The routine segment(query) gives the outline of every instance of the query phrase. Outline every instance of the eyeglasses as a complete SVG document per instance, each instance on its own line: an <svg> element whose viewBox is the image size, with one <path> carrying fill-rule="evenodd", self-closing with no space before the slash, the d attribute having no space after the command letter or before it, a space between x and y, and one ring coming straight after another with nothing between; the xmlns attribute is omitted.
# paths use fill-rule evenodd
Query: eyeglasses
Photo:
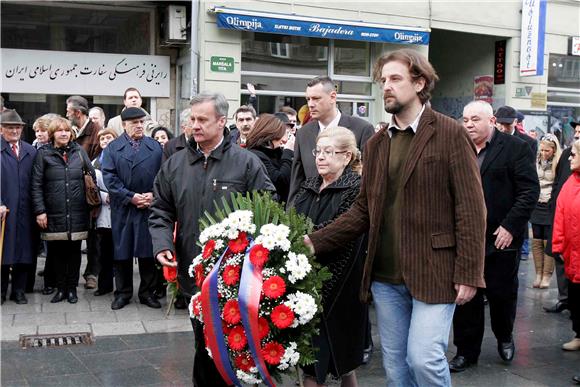
<svg viewBox="0 0 580 387"><path fill-rule="evenodd" d="M570 154L572 158L576 157L577 153L573 152L570 153Z"/></svg>
<svg viewBox="0 0 580 387"><path fill-rule="evenodd" d="M348 152L346 151L335 151L335 150L331 148L323 149L317 148L312 150L312 155L316 157L318 157L322 154L325 158L332 157L333 157L337 154L340 154Z"/></svg>

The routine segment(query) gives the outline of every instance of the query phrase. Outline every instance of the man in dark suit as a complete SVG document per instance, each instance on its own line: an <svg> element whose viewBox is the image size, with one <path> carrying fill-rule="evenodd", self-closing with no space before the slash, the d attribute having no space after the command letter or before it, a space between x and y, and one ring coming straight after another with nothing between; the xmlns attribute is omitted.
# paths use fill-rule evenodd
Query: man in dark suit
<svg viewBox="0 0 580 387"><path fill-rule="evenodd" d="M316 146L316 139L319 133L328 127L342 126L351 130L355 135L358 148L362 151L366 142L374 133L373 125L364 120L341 113L336 106L337 93L333 81L328 77L316 77L307 83L306 96L309 111L312 119L296 133L295 145L288 201L288 205L291 206L302 182L307 178L318 176L315 160L312 151Z"/></svg>
<svg viewBox="0 0 580 387"><path fill-rule="evenodd" d="M491 325L497 340L499 356L506 362L510 362L514 357L515 347L512 334L516 313L519 259L518 252L522 244L528 221L539 197L539 182L534 166L534 156L527 144L519 138L494 129L495 119L491 105L483 101L473 101L464 108L463 117L464 126L476 146L487 213L484 278L486 283L486 289L478 289L477 293L471 301L457 308L454 315L454 343L457 347L457 355L449 362L451 372L461 372L471 365L476 363L480 354L484 330L484 292L489 302Z"/></svg>
<svg viewBox="0 0 580 387"><path fill-rule="evenodd" d="M385 109L392 117L389 127L381 130L367 142L360 194L351 209L331 224L304 239L317 254L336 250L367 231L369 236L368 251L361 288L361 298L368 302L371 291L375 306L388 385L407 386L451 386L451 380L445 355L455 305L467 302L475 295L477 287L484 287L483 274L485 218L484 200L473 144L464 130L456 121L432 110L428 104L437 76L431 64L417 50L401 49L382 56L375 65L374 76L383 89Z"/></svg>
<svg viewBox="0 0 580 387"><path fill-rule="evenodd" d="M558 289L558 301L553 305L549 307L544 307L544 310L549 313L559 313L568 308L568 286L569 280L566 276L564 270L564 262L561 256L552 252L552 228L550 225L549 229L547 243L545 251L548 255L554 256ZM549 206L553 219L555 212L557 198L563 185L572 173L569 158L573 147L567 147L562 153L559 159L549 202ZM570 124L574 130L574 140L580 140L580 123L576 122L571 122Z"/></svg>
<svg viewBox="0 0 580 387"><path fill-rule="evenodd" d="M190 118L191 110L190 108L186 108L181 112L180 117L180 128L182 133L178 137L174 138L167 142L163 148L163 161L167 160L170 156L186 147L188 142L192 136L192 126Z"/></svg>
<svg viewBox="0 0 580 387"><path fill-rule="evenodd" d="M516 127L518 122L518 113L515 109L511 107L506 105L501 107L497 109L495 116L497 125L496 124L497 129L505 133L513 135L521 139L529 145L531 149L534 156L537 155L538 149L538 142L534 139L528 135L519 131Z"/></svg>

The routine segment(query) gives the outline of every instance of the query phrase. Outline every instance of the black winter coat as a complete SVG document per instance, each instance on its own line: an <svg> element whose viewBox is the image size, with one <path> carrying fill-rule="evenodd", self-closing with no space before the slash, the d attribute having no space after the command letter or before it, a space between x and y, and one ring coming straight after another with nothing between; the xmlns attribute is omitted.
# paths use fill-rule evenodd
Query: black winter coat
<svg viewBox="0 0 580 387"><path fill-rule="evenodd" d="M89 226L89 207L86 201L83 171L83 156L85 166L96 181L95 173L86 153L77 143L71 142L65 159L54 146L50 144L39 149L34 164L32 174L32 195L34 215L47 214L48 227L41 234L43 240L81 240L87 238Z"/></svg>
<svg viewBox="0 0 580 387"><path fill-rule="evenodd" d="M327 337L316 337L313 344L321 349L317 354L318 363L314 366L318 382L322 383L327 373L331 373L338 377L353 370L362 364L368 318L368 305L360 302L359 293L366 254L366 237L362 237L346 246L330 253L320 254L316 257L319 262L329 268L334 277L323 285L323 310L321 334ZM319 192L322 181L321 177L307 178L302 184L294 203L296 211L307 216L313 221L316 229L321 229L332 222L351 207L360 190L361 177L348 167L338 180ZM324 343L326 339L329 345L327 350ZM329 362L319 361L330 358Z"/></svg>
<svg viewBox="0 0 580 387"><path fill-rule="evenodd" d="M276 148L274 149L261 146L250 149L249 150L258 156L266 168L269 177L276 189L278 196L278 201L281 203L286 203L288 198L290 183L293 156L294 152L288 149Z"/></svg>

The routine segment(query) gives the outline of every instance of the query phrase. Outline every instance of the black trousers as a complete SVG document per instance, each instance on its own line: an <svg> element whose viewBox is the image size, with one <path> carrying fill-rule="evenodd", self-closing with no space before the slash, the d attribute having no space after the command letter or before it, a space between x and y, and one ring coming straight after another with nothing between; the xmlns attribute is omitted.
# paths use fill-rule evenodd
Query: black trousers
<svg viewBox="0 0 580 387"><path fill-rule="evenodd" d="M498 342L507 342L511 341L517 306L518 276L519 260L517 251L502 251L486 256L485 261L484 275L486 283L486 289L479 289L471 301L463 305L456 307L453 320L454 343L457 348L457 355L463 356L474 363L480 355L484 331L484 303L483 296L486 295L489 302L491 324L492 330Z"/></svg>
<svg viewBox="0 0 580 387"><path fill-rule="evenodd" d="M133 292L133 261L131 258L130 260L114 261L113 268L114 270L115 290L114 294L116 299L120 297L128 300L132 298ZM137 258L138 262L140 278L140 283L138 291L138 296L141 301L149 297L152 297L158 283L158 272L155 266L155 262L153 258Z"/></svg>
<svg viewBox="0 0 580 387"><path fill-rule="evenodd" d="M98 275L98 290L101 292L109 292L113 290L113 278L114 246L112 236L112 230L107 228L98 228L96 235L96 248L98 264L100 268L100 271Z"/></svg>
<svg viewBox="0 0 580 387"><path fill-rule="evenodd" d="M46 254L43 280L44 278L44 287L51 287L53 288L57 286L56 280L56 276L54 264L55 260L58 259L58 253L53 247L52 249L53 251L51 253L51 244L47 240L45 246L46 250Z"/></svg>
<svg viewBox="0 0 580 387"><path fill-rule="evenodd" d="M193 383L194 387L226 387L228 386L223 380L213 361L209 356L206 350L206 346L203 331L203 325L198 321L194 319L191 319L194 333L194 345L195 351L193 367Z"/></svg>
<svg viewBox="0 0 580 387"><path fill-rule="evenodd" d="M570 281L568 289L568 299L572 322L572 327L576 338L580 338L580 283L574 283Z"/></svg>
<svg viewBox="0 0 580 387"><path fill-rule="evenodd" d="M89 276L93 276L97 277L100 272L99 256L98 247L98 237L96 229L94 225L97 219L91 219L91 226L89 229L87 241L87 264L84 271L83 276L85 279Z"/></svg>
<svg viewBox="0 0 580 387"><path fill-rule="evenodd" d="M61 290L66 290L75 289L78 285L80 273L81 259L81 241L60 240L58 241L48 241L48 250L52 257L52 263L54 270L54 276L56 283L56 287Z"/></svg>
<svg viewBox="0 0 580 387"><path fill-rule="evenodd" d="M11 290L12 294L20 292L24 293L26 285L27 277L31 264L14 264L12 265L1 265L1 292L2 296L6 296L8 288L9 281L11 275L11 280L12 286Z"/></svg>

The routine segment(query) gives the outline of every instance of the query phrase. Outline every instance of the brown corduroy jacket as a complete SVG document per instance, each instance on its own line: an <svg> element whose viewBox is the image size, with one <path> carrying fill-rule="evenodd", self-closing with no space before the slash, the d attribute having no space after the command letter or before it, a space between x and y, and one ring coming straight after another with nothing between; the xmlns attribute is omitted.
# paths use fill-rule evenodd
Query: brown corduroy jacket
<svg viewBox="0 0 580 387"><path fill-rule="evenodd" d="M428 303L453 303L456 297L454 283L478 287L486 287L483 278L486 212L475 148L465 129L455 121L426 107L421 117L402 176L402 197L401 212L398 216L401 230L399 244L402 276L406 285L415 299ZM368 255L366 261L360 294L362 301L367 301L373 276L372 269L386 201L386 173L388 166L390 139L387 130L383 128L366 143L362 181L360 194L351 209L330 225L309 235L317 253L333 250L365 232L369 233Z"/></svg>

